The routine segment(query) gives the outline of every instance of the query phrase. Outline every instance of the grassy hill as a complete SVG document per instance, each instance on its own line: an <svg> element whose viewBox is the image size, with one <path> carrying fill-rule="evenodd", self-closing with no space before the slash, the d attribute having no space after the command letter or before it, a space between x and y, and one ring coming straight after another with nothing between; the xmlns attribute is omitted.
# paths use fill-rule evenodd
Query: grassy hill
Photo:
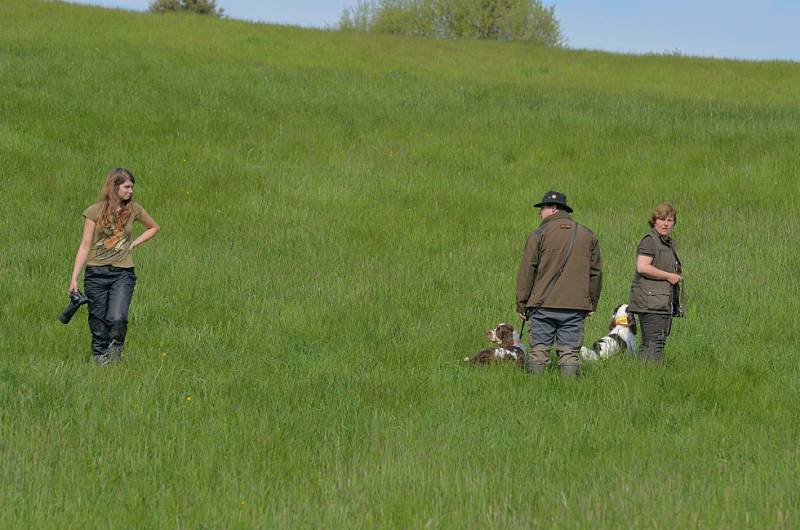
<svg viewBox="0 0 800 530"><path fill-rule="evenodd" d="M47 2L4 0L0 5L0 392L0 528L492 528L797 528L798 514L800 371L798 367L798 290L800 63L724 61L665 56L640 57L473 42L444 42L271 26L190 16L159 16ZM610 309L627 300L636 243L646 231L649 208L667 199L679 209L676 233L686 270L688 316L675 322L664 365L649 368L624 357L584 367L585 378L570 383L552 373L535 380L511 368L467 369L460 360L484 347L483 330L514 317L514 277L526 235L538 223L532 205L552 187L566 193L578 219L599 234L606 264L599 315L586 322L587 343L604 334ZM163 228L156 239L136 251L137 283L124 362L101 370L91 364L84 309L67 328L54 319L63 308L85 207L94 201L108 169L125 165L137 175L136 197Z"/></svg>

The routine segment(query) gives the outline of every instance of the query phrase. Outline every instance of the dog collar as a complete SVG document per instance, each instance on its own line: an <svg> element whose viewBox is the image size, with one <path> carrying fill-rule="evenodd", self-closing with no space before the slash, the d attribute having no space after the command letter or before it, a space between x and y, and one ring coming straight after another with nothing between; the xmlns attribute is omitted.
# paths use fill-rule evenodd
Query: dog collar
<svg viewBox="0 0 800 530"><path fill-rule="evenodd" d="M621 316L616 318L615 317L614 324L617 325L628 326L628 317L626 316Z"/></svg>

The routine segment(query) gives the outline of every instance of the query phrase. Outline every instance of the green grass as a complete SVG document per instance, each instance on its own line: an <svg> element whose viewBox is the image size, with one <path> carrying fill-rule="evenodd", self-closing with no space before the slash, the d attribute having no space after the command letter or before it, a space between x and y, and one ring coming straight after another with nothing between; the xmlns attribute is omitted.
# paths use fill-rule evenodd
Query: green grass
<svg viewBox="0 0 800 530"><path fill-rule="evenodd" d="M56 3L7 0L0 4L0 412L0 528L506 528L797 528L800 524L798 282L800 65L651 56L639 57L472 42L444 42L260 25L190 16L155 16ZM562 382L554 372L534 381L512 368L467 369L460 360L484 346L483 329L513 317L515 271L526 236L537 222L532 206L551 187L566 193L578 219L599 234L606 264L600 315L587 322L587 339L602 336L610 309L627 299L636 246L651 206L666 199L679 208L676 232L686 270L688 316L675 324L663 366L653 368L621 358L584 367L584 379ZM106 370L91 366L84 310L67 328L58 324L82 223L80 212L96 198L104 173L121 164L137 174L137 198L163 227L158 237L137 251L137 283L125 361Z"/></svg>

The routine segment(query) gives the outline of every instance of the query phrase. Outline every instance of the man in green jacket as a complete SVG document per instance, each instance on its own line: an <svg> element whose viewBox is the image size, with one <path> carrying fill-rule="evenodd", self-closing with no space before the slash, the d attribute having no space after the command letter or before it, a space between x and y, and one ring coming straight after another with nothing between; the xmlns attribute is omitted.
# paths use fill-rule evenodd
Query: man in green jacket
<svg viewBox="0 0 800 530"><path fill-rule="evenodd" d="M530 373L539 374L550 364L550 349L555 341L560 371L563 376L574 377L580 375L580 361L578 353L583 342L584 319L596 309L600 297L602 281L602 258L598 240L591 230L575 222L570 215L573 210L567 205L565 194L549 190L535 207L540 209L541 224L528 238L518 272L516 286L516 305L519 316L530 323L529 329L531 349L527 366Z"/></svg>

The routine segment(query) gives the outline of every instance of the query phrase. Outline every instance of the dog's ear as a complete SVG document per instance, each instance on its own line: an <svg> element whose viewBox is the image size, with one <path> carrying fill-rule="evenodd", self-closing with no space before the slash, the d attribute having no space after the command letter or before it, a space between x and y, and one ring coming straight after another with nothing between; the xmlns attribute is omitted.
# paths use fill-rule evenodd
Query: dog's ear
<svg viewBox="0 0 800 530"><path fill-rule="evenodd" d="M637 322L636 315L633 313L628 313L627 316L628 316L629 328L632 334L636 335L637 333Z"/></svg>
<svg viewBox="0 0 800 530"><path fill-rule="evenodd" d="M497 327L497 337L500 343L505 343L509 341L513 341L513 327L507 324L503 324Z"/></svg>
<svg viewBox="0 0 800 530"><path fill-rule="evenodd" d="M486 336L490 342L495 343L500 343L501 339L501 325L496 325L492 330L487 331Z"/></svg>

